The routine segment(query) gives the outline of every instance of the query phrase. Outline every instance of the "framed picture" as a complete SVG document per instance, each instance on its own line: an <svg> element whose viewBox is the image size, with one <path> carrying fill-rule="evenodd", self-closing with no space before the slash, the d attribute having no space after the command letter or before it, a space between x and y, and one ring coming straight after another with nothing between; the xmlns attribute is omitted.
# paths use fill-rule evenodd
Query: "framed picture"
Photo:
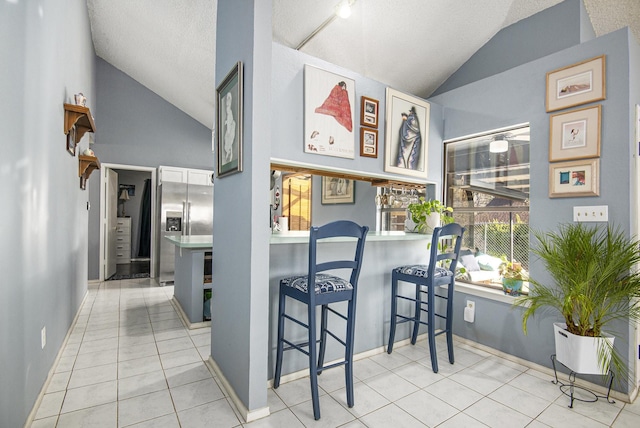
<svg viewBox="0 0 640 428"><path fill-rule="evenodd" d="M601 130L600 126L601 110L601 105L597 105L593 107L589 107L553 115L550 118L549 162L600 157L600 138Z"/></svg>
<svg viewBox="0 0 640 428"><path fill-rule="evenodd" d="M354 180L334 177L328 177L322 176L322 189L321 204L355 204L355 184Z"/></svg>
<svg viewBox="0 0 640 428"><path fill-rule="evenodd" d="M413 96L405 94L387 87L386 95L385 159L384 171L422 178L427 178L427 156L429 128L430 104L423 100Z"/></svg>
<svg viewBox="0 0 640 428"><path fill-rule="evenodd" d="M68 152L71 156L75 157L76 151L76 127L74 124L70 129L68 133L66 135L66 147Z"/></svg>
<svg viewBox="0 0 640 428"><path fill-rule="evenodd" d="M217 176L222 177L242 171L242 152L243 140L242 136L243 122L243 63L238 61L216 90L217 95L216 112L216 128L217 132L216 137L217 143L216 147L217 157Z"/></svg>
<svg viewBox="0 0 640 428"><path fill-rule="evenodd" d="M576 197L599 196L599 159L589 159L585 160L561 162L550 164L549 169L549 198L570 197Z"/></svg>
<svg viewBox="0 0 640 428"><path fill-rule="evenodd" d="M546 111L549 112L596 101L602 100L606 98L605 78L605 54L579 63L546 73Z"/></svg>
<svg viewBox="0 0 640 428"><path fill-rule="evenodd" d="M638 155L640 155L640 105L636 105L635 126L636 136L636 140L638 151Z"/></svg>
<svg viewBox="0 0 640 428"><path fill-rule="evenodd" d="M354 126L353 116L355 99L355 81L347 78L309 65L304 66L304 152L308 153L353 159L355 155L355 139L353 130Z"/></svg>
<svg viewBox="0 0 640 428"><path fill-rule="evenodd" d="M378 127L378 117L379 101L368 97L362 96L361 99L361 119L360 121L361 125L376 128Z"/></svg>
<svg viewBox="0 0 640 428"><path fill-rule="evenodd" d="M378 158L378 130L362 127L360 129L360 156Z"/></svg>

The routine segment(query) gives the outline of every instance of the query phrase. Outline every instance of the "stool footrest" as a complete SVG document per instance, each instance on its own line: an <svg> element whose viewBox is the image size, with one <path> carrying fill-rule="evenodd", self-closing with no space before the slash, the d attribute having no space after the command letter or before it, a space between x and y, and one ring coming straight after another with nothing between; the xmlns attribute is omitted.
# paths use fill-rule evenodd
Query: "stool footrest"
<svg viewBox="0 0 640 428"><path fill-rule="evenodd" d="M283 351L286 351L294 349L299 351L303 353L308 356L309 354L310 353L306 350L302 348L304 347L308 347L309 346L309 342L307 342L296 344L284 339L281 340L289 346L285 348L283 348Z"/></svg>
<svg viewBox="0 0 640 428"><path fill-rule="evenodd" d="M302 322L297 319L290 316L285 313L285 314L282 315L283 317L292 321L302 326L303 327L308 329L309 328L308 325Z"/></svg>
<svg viewBox="0 0 640 428"><path fill-rule="evenodd" d="M346 342L345 342L340 338L330 331L329 330L325 330L327 334L328 334L341 344L346 347Z"/></svg>
<svg viewBox="0 0 640 428"><path fill-rule="evenodd" d="M346 321L349 319L346 316L336 311L330 307L327 306L327 310L330 312L331 312Z"/></svg>
<svg viewBox="0 0 640 428"><path fill-rule="evenodd" d="M334 368L340 366L346 365L347 361L341 361L332 364L321 367L318 367L317 370L319 373L323 371L324 370Z"/></svg>

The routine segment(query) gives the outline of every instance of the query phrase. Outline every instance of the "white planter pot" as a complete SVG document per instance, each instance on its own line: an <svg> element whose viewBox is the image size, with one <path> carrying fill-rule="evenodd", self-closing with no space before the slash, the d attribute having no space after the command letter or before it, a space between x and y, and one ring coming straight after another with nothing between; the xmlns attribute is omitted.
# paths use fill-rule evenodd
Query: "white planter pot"
<svg viewBox="0 0 640 428"><path fill-rule="evenodd" d="M432 212L427 218L426 222L427 228L429 232L432 232L435 228L440 226L440 214L436 212Z"/></svg>
<svg viewBox="0 0 640 428"><path fill-rule="evenodd" d="M565 323L554 323L554 331L556 355L556 360L575 372L582 374L597 374L602 375L608 372L610 360L610 353L606 359L604 372L598 361L598 351L601 341L606 340L613 347L614 337L606 334L602 337L588 337L575 335L567 331Z"/></svg>

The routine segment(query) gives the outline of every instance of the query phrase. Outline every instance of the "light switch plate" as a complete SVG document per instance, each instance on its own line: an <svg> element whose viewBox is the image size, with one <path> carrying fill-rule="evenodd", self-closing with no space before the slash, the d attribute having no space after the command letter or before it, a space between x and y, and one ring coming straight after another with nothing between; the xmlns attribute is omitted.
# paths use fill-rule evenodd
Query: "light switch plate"
<svg viewBox="0 0 640 428"><path fill-rule="evenodd" d="M574 222L608 222L608 206L577 206L573 207L573 218Z"/></svg>

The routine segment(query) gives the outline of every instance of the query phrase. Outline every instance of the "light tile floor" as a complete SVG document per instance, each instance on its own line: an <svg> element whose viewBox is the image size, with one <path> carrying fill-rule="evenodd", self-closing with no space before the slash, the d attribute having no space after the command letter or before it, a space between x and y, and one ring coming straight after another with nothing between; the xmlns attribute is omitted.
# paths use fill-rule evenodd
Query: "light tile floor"
<svg viewBox="0 0 640 428"><path fill-rule="evenodd" d="M502 359L462 343L456 344L456 364L448 365L445 344L439 340L440 372L432 373L425 341L396 348L391 355L381 353L358 361L354 364L356 405L347 409L342 369L327 370L320 378L322 419L313 421L308 378L282 384L278 390L268 390L269 417L244 425L222 385L204 363L210 352L210 328L189 330L184 327L170 301L174 287L158 287L150 278L106 282L91 286L31 427L155 427L245 427L249 428L292 427L444 427L640 427L640 399L633 404L597 402L593 403L576 402L573 409L568 409L568 398L552 383L549 375Z"/></svg>

